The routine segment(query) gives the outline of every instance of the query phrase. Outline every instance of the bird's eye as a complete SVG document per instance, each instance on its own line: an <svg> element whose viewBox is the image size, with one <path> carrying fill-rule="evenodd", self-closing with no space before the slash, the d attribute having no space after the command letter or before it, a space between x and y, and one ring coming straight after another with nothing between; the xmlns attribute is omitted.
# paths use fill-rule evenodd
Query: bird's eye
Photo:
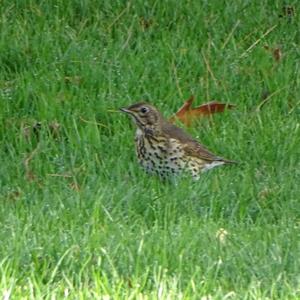
<svg viewBox="0 0 300 300"><path fill-rule="evenodd" d="M140 112L144 114L148 112L150 110L146 107L142 107L140 110Z"/></svg>

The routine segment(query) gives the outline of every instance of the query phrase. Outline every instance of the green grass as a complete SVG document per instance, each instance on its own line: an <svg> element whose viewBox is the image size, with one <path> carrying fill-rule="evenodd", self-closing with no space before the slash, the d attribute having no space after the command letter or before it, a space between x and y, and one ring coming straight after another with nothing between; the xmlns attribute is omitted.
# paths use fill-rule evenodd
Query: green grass
<svg viewBox="0 0 300 300"><path fill-rule="evenodd" d="M8 299L300 299L300 170L299 87L300 83L299 10L297 1L292 1L296 15L279 17L284 4L280 1L131 1L24 1L2 1L0 11L0 112L1 161L0 176L0 296ZM167 116L172 115L192 93L196 96L198 104L215 99L236 104L236 109L200 122L188 131L217 154L243 162L237 166L212 170L195 183L187 177L175 183L164 183L143 173L136 162L133 145L134 129L129 119L116 112L119 107L144 99L151 101ZM283 55L278 63L264 45L274 48L280 47ZM260 111L256 110L266 92L273 95ZM36 122L42 122L39 130Z"/></svg>

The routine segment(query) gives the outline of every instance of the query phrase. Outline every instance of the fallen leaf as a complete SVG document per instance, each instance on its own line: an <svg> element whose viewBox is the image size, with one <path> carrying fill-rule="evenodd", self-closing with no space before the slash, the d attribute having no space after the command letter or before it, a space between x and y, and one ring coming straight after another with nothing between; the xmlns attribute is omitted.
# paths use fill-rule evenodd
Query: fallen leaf
<svg viewBox="0 0 300 300"><path fill-rule="evenodd" d="M235 105L231 104L222 103L217 101L212 101L208 103L206 103L194 108L192 108L192 104L194 100L195 99L193 95L188 99L187 99L180 109L169 119L173 123L176 119L180 121L187 126L190 126L193 121L203 116L208 116L215 113L222 112L226 109L230 109L235 107Z"/></svg>
<svg viewBox="0 0 300 300"><path fill-rule="evenodd" d="M278 62L282 59L282 52L280 48L281 47L272 48L267 45L265 45L264 48L271 53L275 61Z"/></svg>
<svg viewBox="0 0 300 300"><path fill-rule="evenodd" d="M272 53L275 60L275 61L279 62L280 61L282 57L282 53L280 48L277 48L273 49Z"/></svg>
<svg viewBox="0 0 300 300"><path fill-rule="evenodd" d="M176 114L169 119L172 123L173 122L177 119L178 119L184 123L185 124L186 124L189 118L187 115L190 114L192 102L194 101L194 97L193 95L188 99L185 102L179 109L176 113L174 113Z"/></svg>

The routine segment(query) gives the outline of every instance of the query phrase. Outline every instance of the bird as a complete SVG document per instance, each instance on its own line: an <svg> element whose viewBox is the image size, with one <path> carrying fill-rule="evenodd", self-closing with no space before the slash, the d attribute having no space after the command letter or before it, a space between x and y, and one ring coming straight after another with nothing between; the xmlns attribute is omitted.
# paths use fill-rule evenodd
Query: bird
<svg viewBox="0 0 300 300"><path fill-rule="evenodd" d="M166 179L176 177L183 174L189 174L195 179L199 179L200 175L204 172L217 166L237 163L234 161L225 159L212 153L204 146L179 127L166 120L157 108L151 104L146 102L139 102L126 107L120 108L120 111L131 116L137 127L135 137L135 145L137 157L140 165L150 174L156 174L162 179Z"/></svg>

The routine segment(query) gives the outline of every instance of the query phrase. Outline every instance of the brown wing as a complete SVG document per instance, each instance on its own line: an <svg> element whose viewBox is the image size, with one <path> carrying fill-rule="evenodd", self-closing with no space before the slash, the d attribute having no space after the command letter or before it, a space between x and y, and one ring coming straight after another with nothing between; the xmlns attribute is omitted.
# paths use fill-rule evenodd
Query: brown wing
<svg viewBox="0 0 300 300"><path fill-rule="evenodd" d="M184 146L186 153L191 156L199 157L199 158L210 162L215 161L222 161L226 163L236 163L233 161L227 160L215 155L197 141L190 136L184 131L180 128L168 122L165 122L162 127L163 133L169 137L174 138L180 141Z"/></svg>

